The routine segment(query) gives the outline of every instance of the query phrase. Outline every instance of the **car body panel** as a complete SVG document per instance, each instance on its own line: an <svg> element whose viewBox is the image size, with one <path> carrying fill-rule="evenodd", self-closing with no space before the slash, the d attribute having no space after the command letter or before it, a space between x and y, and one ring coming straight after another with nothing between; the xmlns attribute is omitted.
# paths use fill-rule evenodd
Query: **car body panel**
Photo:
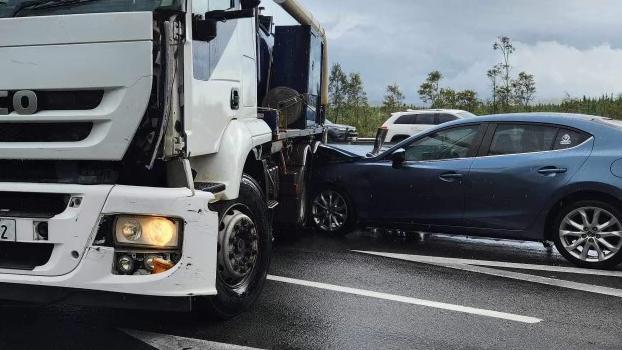
<svg viewBox="0 0 622 350"><path fill-rule="evenodd" d="M531 225L539 212L544 209L547 199L560 188L566 185L578 171L592 151L593 145L593 138L578 147L566 150L495 156L479 157L475 158L468 176L469 184L467 195L465 213L465 226L470 227L476 227L486 229L524 230ZM566 173L556 174L540 174L539 171L553 168L565 169Z"/></svg>
<svg viewBox="0 0 622 350"><path fill-rule="evenodd" d="M458 174L467 175L473 159L468 158L443 161L417 162L405 162L402 167L395 169L390 161L375 162L368 165L375 178L374 184L371 188L374 198L375 209L372 218L379 220L385 219L390 221L407 225L411 224L453 226L463 226L463 220L465 193L465 188L461 180L443 180L442 176L446 174ZM438 210L439 206L443 208L442 212Z"/></svg>
<svg viewBox="0 0 622 350"><path fill-rule="evenodd" d="M465 159L406 163L403 169L394 169L390 161L392 153L417 140L441 130L472 123L467 120L459 120L435 127L401 142L373 157L367 158L352 155L317 168L314 186L328 185L341 189L352 201L360 224L370 226L384 226L456 234L465 234L529 240L548 239L546 224L554 210L570 195L597 193L622 202L622 178L615 176L611 168L622 156L622 127L613 125L605 119L593 116L549 113L530 113L486 116L477 117L477 123L491 126L498 123L544 124L580 130L592 136L584 142L568 149L496 156L475 156ZM436 180L441 173L447 170L466 174L460 186L446 187ZM553 174L540 174L538 170L556 167L567 171ZM484 139L481 148L492 140Z"/></svg>

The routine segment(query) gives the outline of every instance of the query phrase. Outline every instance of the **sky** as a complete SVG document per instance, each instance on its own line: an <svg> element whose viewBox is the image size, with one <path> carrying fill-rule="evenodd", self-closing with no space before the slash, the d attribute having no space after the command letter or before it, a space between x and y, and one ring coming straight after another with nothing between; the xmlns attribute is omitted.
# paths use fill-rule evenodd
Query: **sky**
<svg viewBox="0 0 622 350"><path fill-rule="evenodd" d="M622 93L622 0L298 0L312 12L328 33L331 64L340 63L346 72L359 72L362 76L370 102L380 105L388 84L397 83L405 93L407 103L423 105L418 96L417 89L430 71L438 70L445 76L440 86L458 89L474 89L483 100L491 98L490 85L485 72L501 60L500 54L492 49L494 40L501 35L511 37L516 49L511 61L514 76L523 70L535 76L537 89L536 100L542 102L556 102L568 95L575 97ZM292 24L293 20L271 0L262 0L268 14L275 15L277 24Z"/></svg>

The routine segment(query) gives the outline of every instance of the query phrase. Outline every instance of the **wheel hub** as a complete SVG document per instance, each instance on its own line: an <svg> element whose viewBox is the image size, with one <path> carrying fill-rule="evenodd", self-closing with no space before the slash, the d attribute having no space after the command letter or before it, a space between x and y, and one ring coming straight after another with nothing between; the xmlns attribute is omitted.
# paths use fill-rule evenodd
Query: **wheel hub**
<svg viewBox="0 0 622 350"><path fill-rule="evenodd" d="M582 207L572 211L563 219L559 229L559 233L563 247L574 257L586 262L601 262L609 259L619 253L622 248L622 225L618 219L608 211L604 209L596 207Z"/></svg>
<svg viewBox="0 0 622 350"><path fill-rule="evenodd" d="M331 190L326 190L317 195L313 202L312 209L312 216L315 224L322 230L328 232L335 232L342 228L348 220L348 210L346 201L342 195L335 191Z"/></svg>
<svg viewBox="0 0 622 350"><path fill-rule="evenodd" d="M219 232L219 246L220 250L218 256L219 271L224 281L228 284L234 285L238 283L248 276L253 269L257 260L258 250L258 235L256 227L251 218L238 210L232 210L223 217L221 228Z"/></svg>

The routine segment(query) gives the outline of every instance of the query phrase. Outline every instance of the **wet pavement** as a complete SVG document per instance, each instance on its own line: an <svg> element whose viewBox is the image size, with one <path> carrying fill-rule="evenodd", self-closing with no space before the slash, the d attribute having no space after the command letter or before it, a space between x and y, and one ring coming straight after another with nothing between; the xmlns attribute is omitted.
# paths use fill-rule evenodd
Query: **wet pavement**
<svg viewBox="0 0 622 350"><path fill-rule="evenodd" d="M59 305L38 307L10 304L0 307L0 349L202 349L229 348L233 345L257 348L302 349L485 349L618 349L622 348L622 267L614 271L591 271L572 267L554 250L547 250L543 244L439 235L398 234L382 232L361 231L339 239L309 232L295 239L276 242L270 276L263 293L253 310L234 319L223 322L210 321L200 315L110 310Z"/></svg>

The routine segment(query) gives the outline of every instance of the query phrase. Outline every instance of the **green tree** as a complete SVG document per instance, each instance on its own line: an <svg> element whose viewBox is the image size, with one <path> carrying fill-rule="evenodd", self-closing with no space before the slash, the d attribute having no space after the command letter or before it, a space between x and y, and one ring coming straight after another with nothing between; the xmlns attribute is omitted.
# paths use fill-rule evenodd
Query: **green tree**
<svg viewBox="0 0 622 350"><path fill-rule="evenodd" d="M526 109L530 103L533 99L536 92L536 85L534 76L525 72L520 72L518 78L512 81L513 97L516 103Z"/></svg>
<svg viewBox="0 0 622 350"><path fill-rule="evenodd" d="M477 97L477 93L472 90L464 90L456 93L456 103L455 108L472 112L477 111L481 103Z"/></svg>
<svg viewBox="0 0 622 350"><path fill-rule="evenodd" d="M487 76L490 81L491 85L492 93L492 113L496 113L497 109L497 102L499 82L498 80L502 73L502 69L500 64L497 64L487 71Z"/></svg>
<svg viewBox="0 0 622 350"><path fill-rule="evenodd" d="M429 73L427 78L421 85L418 92L422 101L429 104L434 105L439 97L440 93L439 88L439 83L443 76L439 71L436 70Z"/></svg>
<svg viewBox="0 0 622 350"><path fill-rule="evenodd" d="M385 93L383 104L383 108L385 111L390 113L395 112L402 108L404 104L405 97L398 84L394 83L387 86L386 95Z"/></svg>
<svg viewBox="0 0 622 350"><path fill-rule="evenodd" d="M364 86L361 75L358 73L350 73L345 89L346 101L347 106L356 108L361 107L367 106L368 102L367 95L365 91Z"/></svg>
<svg viewBox="0 0 622 350"><path fill-rule="evenodd" d="M433 104L432 103L432 108L439 108L452 109L456 108L457 100L457 95L456 91L450 88L441 88Z"/></svg>
<svg viewBox="0 0 622 350"><path fill-rule="evenodd" d="M512 67L510 61L511 56L515 51L515 47L513 46L511 38L504 36L499 36L492 46L495 51L500 51L502 55L502 61L500 65L502 72L502 86L497 90L499 99L505 109L508 110L511 100L512 93L511 84L512 79L511 76L511 71Z"/></svg>
<svg viewBox="0 0 622 350"><path fill-rule="evenodd" d="M365 91L364 86L361 75L358 73L350 73L347 82L345 89L346 93L346 105L349 113L353 115L355 119L355 126L359 124L359 120L360 116L368 106L368 100L367 95Z"/></svg>
<svg viewBox="0 0 622 350"><path fill-rule="evenodd" d="M332 66L329 81L329 109L332 111L331 116L337 121L342 114L345 107L348 81L347 77L339 63L337 63Z"/></svg>

